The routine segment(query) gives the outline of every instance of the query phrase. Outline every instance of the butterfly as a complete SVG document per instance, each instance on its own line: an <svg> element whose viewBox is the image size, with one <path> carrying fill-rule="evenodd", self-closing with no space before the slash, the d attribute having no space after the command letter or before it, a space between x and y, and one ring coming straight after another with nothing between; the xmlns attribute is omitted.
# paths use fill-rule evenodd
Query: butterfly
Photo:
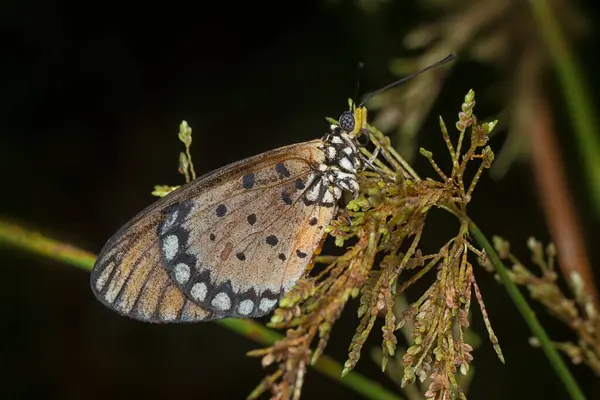
<svg viewBox="0 0 600 400"><path fill-rule="evenodd" d="M198 322L228 317L257 318L272 312L280 299L308 270L325 234L325 228L335 217L345 192L355 197L359 194L358 173L374 165L359 150L358 138L366 129L366 108L362 106L368 99L357 106L345 111L322 138L286 146L235 162L193 180L150 205L127 223L109 239L100 252L93 268L90 282L93 293L101 303L122 315L145 322ZM443 60L372 93L369 98L426 70L454 59L456 55L452 54Z"/></svg>

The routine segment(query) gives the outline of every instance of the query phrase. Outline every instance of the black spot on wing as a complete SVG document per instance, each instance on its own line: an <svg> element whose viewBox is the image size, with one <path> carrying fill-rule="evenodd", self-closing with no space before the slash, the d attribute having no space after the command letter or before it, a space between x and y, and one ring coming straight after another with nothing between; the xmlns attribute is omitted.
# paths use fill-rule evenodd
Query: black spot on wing
<svg viewBox="0 0 600 400"><path fill-rule="evenodd" d="M278 174L280 179L287 178L291 176L291 175L290 171L286 168L284 164L280 162L275 165L275 170Z"/></svg>
<svg viewBox="0 0 600 400"><path fill-rule="evenodd" d="M302 190L306 187L304 182L303 182L301 178L297 178L295 182L295 186L297 190Z"/></svg>
<svg viewBox="0 0 600 400"><path fill-rule="evenodd" d="M218 217L222 217L226 215L227 211L227 207L224 204L220 204L216 209L216 214Z"/></svg>
<svg viewBox="0 0 600 400"><path fill-rule="evenodd" d="M279 259L283 261L287 260L286 259L286 258L285 254L281 253L278 256Z"/></svg>
<svg viewBox="0 0 600 400"><path fill-rule="evenodd" d="M313 226L317 224L318 221L316 217L312 217L309 221L309 225Z"/></svg>
<svg viewBox="0 0 600 400"><path fill-rule="evenodd" d="M257 219L256 214L249 214L247 217L247 221L250 225L254 225L256 223Z"/></svg>
<svg viewBox="0 0 600 400"><path fill-rule="evenodd" d="M307 254L298 249L296 251L296 255L300 258L304 258L308 255Z"/></svg>
<svg viewBox="0 0 600 400"><path fill-rule="evenodd" d="M250 189L254 187L255 183L255 174L253 173L251 173L244 176L243 175L242 181L243 187L246 189Z"/></svg>
<svg viewBox="0 0 600 400"><path fill-rule="evenodd" d="M281 197L283 201L286 205L291 205L293 202L289 193L285 190L284 190L281 195Z"/></svg>
<svg viewBox="0 0 600 400"><path fill-rule="evenodd" d="M275 235L271 235L266 238L266 243L272 246L274 246L278 244L278 239Z"/></svg>
<svg viewBox="0 0 600 400"><path fill-rule="evenodd" d="M238 252L236 255L237 258L241 261L247 260L246 259L246 257L244 253L242 252Z"/></svg>

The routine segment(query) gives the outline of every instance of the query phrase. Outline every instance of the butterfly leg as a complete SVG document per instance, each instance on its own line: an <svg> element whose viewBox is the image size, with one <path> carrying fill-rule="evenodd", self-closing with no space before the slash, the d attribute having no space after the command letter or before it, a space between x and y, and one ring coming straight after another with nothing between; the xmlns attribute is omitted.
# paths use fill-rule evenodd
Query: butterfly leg
<svg viewBox="0 0 600 400"><path fill-rule="evenodd" d="M359 153L359 156L365 165L366 165L375 172L379 174L384 180L391 182L395 182L395 179L391 178L390 176L386 174L378 167L374 164L374 161L377 157L380 148L376 148L376 149L372 156L368 158L367 158L361 153Z"/></svg>
<svg viewBox="0 0 600 400"><path fill-rule="evenodd" d="M381 148L377 147L376 148L372 155L368 160L369 164L372 164L377 157L378 157L380 149Z"/></svg>

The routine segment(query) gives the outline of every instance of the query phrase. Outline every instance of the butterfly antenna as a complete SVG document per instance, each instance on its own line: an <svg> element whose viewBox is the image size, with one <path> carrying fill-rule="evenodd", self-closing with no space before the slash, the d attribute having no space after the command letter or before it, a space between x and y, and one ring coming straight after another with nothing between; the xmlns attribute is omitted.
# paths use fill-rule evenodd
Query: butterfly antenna
<svg viewBox="0 0 600 400"><path fill-rule="evenodd" d="M447 63L457 58L456 53L452 53L443 59L409 75L397 81L391 83L379 89L372 93L364 100L358 105L358 108L362 107L362 106L376 95L384 91L401 84L433 68L435 68Z"/></svg>

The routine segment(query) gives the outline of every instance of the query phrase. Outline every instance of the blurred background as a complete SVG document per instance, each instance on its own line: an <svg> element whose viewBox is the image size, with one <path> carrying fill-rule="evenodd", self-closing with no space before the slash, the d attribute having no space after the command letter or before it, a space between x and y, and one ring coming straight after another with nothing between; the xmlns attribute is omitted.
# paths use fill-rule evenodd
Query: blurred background
<svg viewBox="0 0 600 400"><path fill-rule="evenodd" d="M122 224L156 199L150 195L154 184L178 185L184 180L177 172L178 154L183 148L177 137L179 123L186 119L193 129L192 156L199 175L231 162L284 145L321 137L327 130L326 116L337 118L355 92L358 62L362 62L359 97L454 51L459 60L375 98L370 104L371 122L386 133L421 176L434 176L428 162L417 154L420 145L432 151L441 167L448 170L448 157L437 125L440 114L452 129L466 91L475 89L479 119L500 121L490 145L496 153L496 166L484 174L469 213L489 237L497 233L511 241L515 255L528 262L527 238L567 243L565 249L576 254L564 262L589 270L600 261L599 247L600 185L594 157L600 66L597 6L593 2L488 0L484 1L316 1L296 3L216 2L198 3L192 8L173 2L134 6L120 1L95 3L40 0L0 3L2 57L0 122L1 218L95 253ZM99 399L152 398L244 398L264 376L259 360L244 355L259 345L216 324L157 326L125 319L103 307L92 295L87 272L0 245L2 329L0 333L1 391L6 398ZM479 308L473 305L473 331L481 336L474 354L475 375L468 392L471 399L564 399L569 398L541 351L528 345L529 331L507 295L491 274L480 268L477 275L490 318L508 362L501 365L489 343ZM363 398L313 370L307 375L302 398ZM356 323L354 302L335 327L327 353L343 363ZM380 330L375 328L356 370L397 393L399 379L384 375L368 351L380 345ZM569 366L589 398L600 391L600 379L586 365ZM535 303L534 308L554 340L572 340L570 332ZM452 236L456 226L443 223L430 227L431 248ZM577 59L575 71L563 62ZM547 16L539 4L545 4L554 17ZM573 94L580 83L586 91Z"/></svg>

